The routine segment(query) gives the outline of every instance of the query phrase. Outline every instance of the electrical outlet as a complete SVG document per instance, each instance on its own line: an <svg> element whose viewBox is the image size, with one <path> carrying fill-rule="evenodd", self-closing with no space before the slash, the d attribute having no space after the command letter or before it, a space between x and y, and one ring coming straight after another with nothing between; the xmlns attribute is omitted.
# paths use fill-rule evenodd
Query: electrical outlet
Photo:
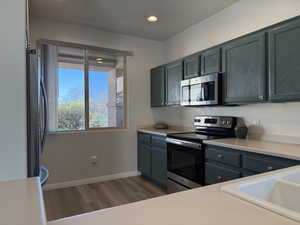
<svg viewBox="0 0 300 225"><path fill-rule="evenodd" d="M90 157L90 162L92 165L96 165L98 162L97 156L95 155L91 156Z"/></svg>
<svg viewBox="0 0 300 225"><path fill-rule="evenodd" d="M256 126L259 127L261 127L262 123L261 125L261 120L257 120L256 122Z"/></svg>

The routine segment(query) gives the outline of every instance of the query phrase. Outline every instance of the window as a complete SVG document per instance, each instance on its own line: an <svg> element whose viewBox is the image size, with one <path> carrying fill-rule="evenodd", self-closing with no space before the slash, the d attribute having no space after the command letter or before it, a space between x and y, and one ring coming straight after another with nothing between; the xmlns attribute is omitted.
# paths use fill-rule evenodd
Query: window
<svg viewBox="0 0 300 225"><path fill-rule="evenodd" d="M75 131L106 128L121 128L125 127L124 81L126 56L117 56L113 54L109 54L99 51L82 48L75 48L48 44L42 48L45 50L45 80L47 89L49 104L49 121L48 123L50 131Z"/></svg>

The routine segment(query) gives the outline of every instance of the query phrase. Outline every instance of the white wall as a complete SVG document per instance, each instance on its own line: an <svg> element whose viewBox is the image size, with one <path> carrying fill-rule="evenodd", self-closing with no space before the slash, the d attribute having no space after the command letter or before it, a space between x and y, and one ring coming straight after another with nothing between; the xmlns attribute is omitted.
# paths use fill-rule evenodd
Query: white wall
<svg viewBox="0 0 300 225"><path fill-rule="evenodd" d="M166 60L169 61L188 55L224 42L246 34L282 21L300 15L300 0L241 0L228 7L221 11L215 15L193 26L171 38L164 43Z"/></svg>
<svg viewBox="0 0 300 225"><path fill-rule="evenodd" d="M0 141L1 145L0 152L0 180L16 179L26 177L26 170L26 111L25 66L25 0L2 0L0 10L0 25L1 29L0 42L0 101L1 105L0 114Z"/></svg>
<svg viewBox="0 0 300 225"><path fill-rule="evenodd" d="M265 27L292 17L300 15L300 0L241 0L213 16L191 27L168 40L164 43L165 51L166 61L171 61L176 59L224 42L237 37ZM263 138L267 138L274 135L295 136L298 141L300 141L300 103L287 103L283 104L257 104L234 107L179 108L180 107L152 110L156 121L163 121L175 125L191 125L194 115L229 115L244 117L248 126L250 126L250 132L264 134Z"/></svg>
<svg viewBox="0 0 300 225"><path fill-rule="evenodd" d="M128 76L128 104L129 126L128 130L122 131L116 131L92 132L76 134L70 134L50 135L47 140L44 157L44 162L50 171L50 176L49 183L55 183L92 177L95 177L137 170L136 127L138 125L148 124L153 122L153 116L150 107L150 81L149 70L163 61L162 43L154 41L122 35L114 34L97 30L92 28L81 26L48 21L37 18L33 18L31 22L31 28L32 42L40 38L73 42L115 49L133 51L135 56L128 58L127 70ZM89 157L93 155L98 156L99 161L97 166L92 166L89 162Z"/></svg>

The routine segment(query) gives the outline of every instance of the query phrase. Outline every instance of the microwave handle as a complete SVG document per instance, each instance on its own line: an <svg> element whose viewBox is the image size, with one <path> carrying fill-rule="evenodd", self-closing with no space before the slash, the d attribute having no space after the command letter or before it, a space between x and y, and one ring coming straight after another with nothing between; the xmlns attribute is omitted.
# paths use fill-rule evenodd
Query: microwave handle
<svg viewBox="0 0 300 225"><path fill-rule="evenodd" d="M203 101L205 100L205 89L204 91L205 85L201 84L200 93L200 99L198 100Z"/></svg>
<svg viewBox="0 0 300 225"><path fill-rule="evenodd" d="M204 85L203 87L204 95L203 97L206 102L209 98L209 90L208 85Z"/></svg>

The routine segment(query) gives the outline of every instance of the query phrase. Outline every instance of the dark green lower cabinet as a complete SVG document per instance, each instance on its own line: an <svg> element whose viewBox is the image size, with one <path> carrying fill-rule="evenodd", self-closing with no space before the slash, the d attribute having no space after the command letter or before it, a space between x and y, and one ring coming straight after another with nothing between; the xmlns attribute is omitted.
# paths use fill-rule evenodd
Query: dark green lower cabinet
<svg viewBox="0 0 300 225"><path fill-rule="evenodd" d="M151 148L148 146L144 144L143 144L139 146L139 154L138 158L139 158L138 166L139 170L143 175L147 177L151 177Z"/></svg>
<svg viewBox="0 0 300 225"><path fill-rule="evenodd" d="M151 163L151 174L152 178L154 181L162 186L166 186L167 177L167 173L166 162L167 161L166 156L166 149L154 147L152 147L152 153L151 151L152 156Z"/></svg>
<svg viewBox="0 0 300 225"><path fill-rule="evenodd" d="M205 166L205 183L208 184L213 184L221 182L223 182L239 178L241 177L241 173L240 171L229 168L228 168L211 163L206 163Z"/></svg>
<svg viewBox="0 0 300 225"><path fill-rule="evenodd" d="M166 146L165 137L154 135L147 134L139 132L138 135L138 169L144 177L150 179L157 184L165 188L167 185L167 151Z"/></svg>
<svg viewBox="0 0 300 225"><path fill-rule="evenodd" d="M205 167L205 184L207 185L214 184L231 180L236 179L241 177L245 177L262 173L285 168L293 166L300 165L300 161L293 160L261 154L254 153L232 149L218 146L208 145L206 148L205 156L206 160Z"/></svg>

